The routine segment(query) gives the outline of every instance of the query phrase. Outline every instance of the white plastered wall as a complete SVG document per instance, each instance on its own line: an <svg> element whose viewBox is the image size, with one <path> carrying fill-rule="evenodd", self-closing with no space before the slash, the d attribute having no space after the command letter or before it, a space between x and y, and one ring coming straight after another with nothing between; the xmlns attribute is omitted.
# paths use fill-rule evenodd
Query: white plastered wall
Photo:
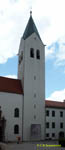
<svg viewBox="0 0 65 150"><path fill-rule="evenodd" d="M46 108L46 110L49 110L49 116L46 116L46 122L49 122L49 128L46 128L46 133L49 133L49 137L48 138L50 138L53 139L53 137L52 137L52 133L55 133L55 136L54 139L58 139L59 138L59 132L64 132L65 135L65 110L63 109L62 108L60 109L60 108ZM55 122L55 128L52 128L52 122ZM54 117L52 117L52 111L55 111L55 116ZM60 111L62 111L63 112L63 117L60 117ZM63 123L63 128L60 128L60 124L62 122ZM46 138L47 138L47 137Z"/></svg>
<svg viewBox="0 0 65 150"><path fill-rule="evenodd" d="M7 140L10 141L16 141L17 140L17 136L20 136L22 141L22 109L23 95L19 94L11 93L4 92L0 92L0 104L2 111L2 116L3 114L6 120L5 136L5 138L6 142ZM19 118L15 118L14 115L14 110L15 108L19 108ZM14 134L14 125L17 124L19 125L19 134Z"/></svg>
<svg viewBox="0 0 65 150"><path fill-rule="evenodd" d="M45 52L44 48L45 48L42 42L38 37L36 34L37 33L33 33L30 37L25 40L24 58L24 114L23 131L23 137L24 141L30 141L30 132L31 124L41 124L41 139L39 140L44 140L45 138ZM35 57L33 58L30 57L30 48L34 48L34 53ZM39 49L40 51L40 60L37 60L36 57L36 50ZM34 104L36 104L36 108L34 110ZM34 94L36 93L36 98L34 98ZM34 80L34 76L36 76L36 80ZM36 115L36 119L34 119L34 115Z"/></svg>

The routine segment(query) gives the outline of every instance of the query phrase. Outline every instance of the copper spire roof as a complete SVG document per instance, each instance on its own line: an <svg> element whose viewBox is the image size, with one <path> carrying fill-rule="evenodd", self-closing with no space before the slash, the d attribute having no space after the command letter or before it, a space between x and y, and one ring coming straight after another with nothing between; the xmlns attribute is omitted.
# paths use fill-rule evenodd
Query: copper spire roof
<svg viewBox="0 0 65 150"><path fill-rule="evenodd" d="M41 40L40 36L37 29L35 24L33 20L31 12L30 13L30 17L27 25L24 32L23 37L24 40L30 36L31 34L36 33L40 40Z"/></svg>

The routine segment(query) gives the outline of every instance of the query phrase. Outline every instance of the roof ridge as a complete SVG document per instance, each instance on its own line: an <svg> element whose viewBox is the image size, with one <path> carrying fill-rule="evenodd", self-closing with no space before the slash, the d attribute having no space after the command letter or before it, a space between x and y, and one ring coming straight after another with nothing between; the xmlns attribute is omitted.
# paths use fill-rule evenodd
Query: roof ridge
<svg viewBox="0 0 65 150"><path fill-rule="evenodd" d="M63 103L65 101L60 101L50 100L46 100L44 101L55 102L59 102Z"/></svg>
<svg viewBox="0 0 65 150"><path fill-rule="evenodd" d="M12 80L21 80L19 79L13 78L2 76L0 76L0 78L4 78Z"/></svg>

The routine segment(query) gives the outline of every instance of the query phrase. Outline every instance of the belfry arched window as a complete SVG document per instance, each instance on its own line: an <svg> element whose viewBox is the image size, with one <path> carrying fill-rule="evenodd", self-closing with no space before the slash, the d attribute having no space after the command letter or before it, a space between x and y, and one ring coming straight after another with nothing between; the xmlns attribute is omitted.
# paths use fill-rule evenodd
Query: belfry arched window
<svg viewBox="0 0 65 150"><path fill-rule="evenodd" d="M14 117L19 117L19 108L15 108L14 113Z"/></svg>
<svg viewBox="0 0 65 150"><path fill-rule="evenodd" d="M30 57L34 58L34 49L32 48L30 48Z"/></svg>
<svg viewBox="0 0 65 150"><path fill-rule="evenodd" d="M14 134L19 134L19 125L16 124L14 127Z"/></svg>
<svg viewBox="0 0 65 150"><path fill-rule="evenodd" d="M40 59L40 52L37 48L36 54L36 58L39 59Z"/></svg>

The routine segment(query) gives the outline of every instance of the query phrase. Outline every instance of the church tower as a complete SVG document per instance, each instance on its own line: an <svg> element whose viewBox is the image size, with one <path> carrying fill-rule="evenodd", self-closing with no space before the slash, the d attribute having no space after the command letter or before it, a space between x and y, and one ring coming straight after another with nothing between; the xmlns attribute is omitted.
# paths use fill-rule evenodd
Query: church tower
<svg viewBox="0 0 65 150"><path fill-rule="evenodd" d="M39 34L32 17L32 12L30 12L30 17L27 25L22 38L21 39L19 50L18 70L18 77L21 81L23 86L24 95L23 104L23 122L22 127L23 129L22 133L22 137L23 141L31 141L36 140L34 141L43 140L45 139L45 46L42 41Z"/></svg>

